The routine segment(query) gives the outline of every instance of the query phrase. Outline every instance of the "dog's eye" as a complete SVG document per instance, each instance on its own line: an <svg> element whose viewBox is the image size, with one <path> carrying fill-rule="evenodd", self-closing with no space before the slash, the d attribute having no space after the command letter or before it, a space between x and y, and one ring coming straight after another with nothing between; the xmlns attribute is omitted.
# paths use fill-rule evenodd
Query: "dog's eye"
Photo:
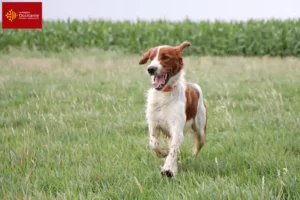
<svg viewBox="0 0 300 200"><path fill-rule="evenodd" d="M169 57L165 55L162 55L162 60L166 60L170 58Z"/></svg>

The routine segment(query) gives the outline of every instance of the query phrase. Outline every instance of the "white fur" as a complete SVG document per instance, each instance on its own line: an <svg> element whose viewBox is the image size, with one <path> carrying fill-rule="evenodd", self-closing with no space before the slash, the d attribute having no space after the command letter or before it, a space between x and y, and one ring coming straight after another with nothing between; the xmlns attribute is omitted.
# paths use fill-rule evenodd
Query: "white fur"
<svg viewBox="0 0 300 200"><path fill-rule="evenodd" d="M183 70L175 76L170 78L168 85L177 85L171 91L167 92L158 91L152 88L148 91L147 98L146 115L149 131L150 146L156 153L158 157L166 157L164 165L161 170L162 175L170 172L173 177L177 172L177 157L179 153L181 145L184 139L184 133L185 129L193 128L200 139L200 144L204 145L205 140L204 129L206 117L206 113L203 101L203 96L201 88L196 84L194 84L199 91L200 95L197 112L195 120L190 120L186 122L186 116L185 112L186 104L186 95L185 97L186 83L184 77L184 72ZM169 137L169 148L163 148L158 139L161 131ZM197 154L198 150L194 150L194 154Z"/></svg>
<svg viewBox="0 0 300 200"><path fill-rule="evenodd" d="M159 46L157 50L156 54L154 58L148 66L149 69L150 66L154 66L158 68L157 69L156 73L158 76L161 72L162 66L159 61L158 58L159 52L162 46Z"/></svg>

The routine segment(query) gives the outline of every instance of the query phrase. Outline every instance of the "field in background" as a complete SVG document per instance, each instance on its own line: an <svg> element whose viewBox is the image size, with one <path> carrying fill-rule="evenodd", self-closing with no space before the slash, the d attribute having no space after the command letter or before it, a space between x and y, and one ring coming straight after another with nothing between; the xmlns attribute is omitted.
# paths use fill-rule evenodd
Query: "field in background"
<svg viewBox="0 0 300 200"><path fill-rule="evenodd" d="M295 58L250 58L234 57L230 58L208 57L185 57L184 61L188 80L196 82L202 86L208 111L207 143L198 158L191 158L192 146L191 136L186 136L179 160L179 175L171 179L162 177L159 172L162 161L158 159L148 147L147 128L144 116L145 92L151 86L144 66L137 65L140 56L130 56L112 52L78 50L74 53L69 52L44 54L36 52L20 51L0 56L0 167L0 199L65 199L206 199L300 199L300 140L299 136L300 122L299 114L300 110L300 60Z"/></svg>
<svg viewBox="0 0 300 200"><path fill-rule="evenodd" d="M186 40L190 41L192 46L186 50L186 55L214 55L223 56L227 55L262 56L266 55L277 56L300 56L300 19L295 20L269 20L265 21L255 20L250 20L246 22L224 22L220 21L214 22L203 21L199 22L195 22L187 20L181 22L157 21L150 22L140 21L138 23L122 22L115 22L99 20L93 21L71 21L65 22L53 21L45 21L43 24L43 30L0 30L0 51L8 51L10 47L36 49L42 51L59 51L67 49L80 48L89 48L94 47L106 50L111 49L121 49L126 52L135 53L140 54L152 46L164 44L177 45Z"/></svg>

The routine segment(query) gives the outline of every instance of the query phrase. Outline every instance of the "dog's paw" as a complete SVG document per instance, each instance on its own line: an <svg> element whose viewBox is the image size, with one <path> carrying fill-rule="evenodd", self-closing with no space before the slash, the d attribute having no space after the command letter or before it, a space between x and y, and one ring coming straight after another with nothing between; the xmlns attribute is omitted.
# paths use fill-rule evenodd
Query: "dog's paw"
<svg viewBox="0 0 300 200"><path fill-rule="evenodd" d="M171 177L175 176L177 172L176 167L173 168L173 169L169 167L163 167L161 170L161 175L169 177Z"/></svg>
<svg viewBox="0 0 300 200"><path fill-rule="evenodd" d="M200 151L194 150L192 154L193 157L198 157L196 156L200 153L198 152Z"/></svg>
<svg viewBox="0 0 300 200"><path fill-rule="evenodd" d="M168 170L161 170L161 175L169 177L173 177L174 175L174 174L170 169Z"/></svg>

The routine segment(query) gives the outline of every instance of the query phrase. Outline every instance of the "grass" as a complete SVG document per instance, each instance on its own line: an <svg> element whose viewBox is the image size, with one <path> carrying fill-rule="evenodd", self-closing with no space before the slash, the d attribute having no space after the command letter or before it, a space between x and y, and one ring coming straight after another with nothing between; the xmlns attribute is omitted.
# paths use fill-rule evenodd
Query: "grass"
<svg viewBox="0 0 300 200"><path fill-rule="evenodd" d="M149 148L144 112L146 90L151 86L144 66L137 65L140 56L94 50L43 54L22 50L0 55L0 179L0 199L169 199L300 199L300 117L300 59L287 58L199 57L184 57L187 80L199 83L203 88L209 116L206 145L197 158L192 158L192 137L188 134L183 144L179 161L179 174L173 178L161 177L159 170L162 163Z"/></svg>

